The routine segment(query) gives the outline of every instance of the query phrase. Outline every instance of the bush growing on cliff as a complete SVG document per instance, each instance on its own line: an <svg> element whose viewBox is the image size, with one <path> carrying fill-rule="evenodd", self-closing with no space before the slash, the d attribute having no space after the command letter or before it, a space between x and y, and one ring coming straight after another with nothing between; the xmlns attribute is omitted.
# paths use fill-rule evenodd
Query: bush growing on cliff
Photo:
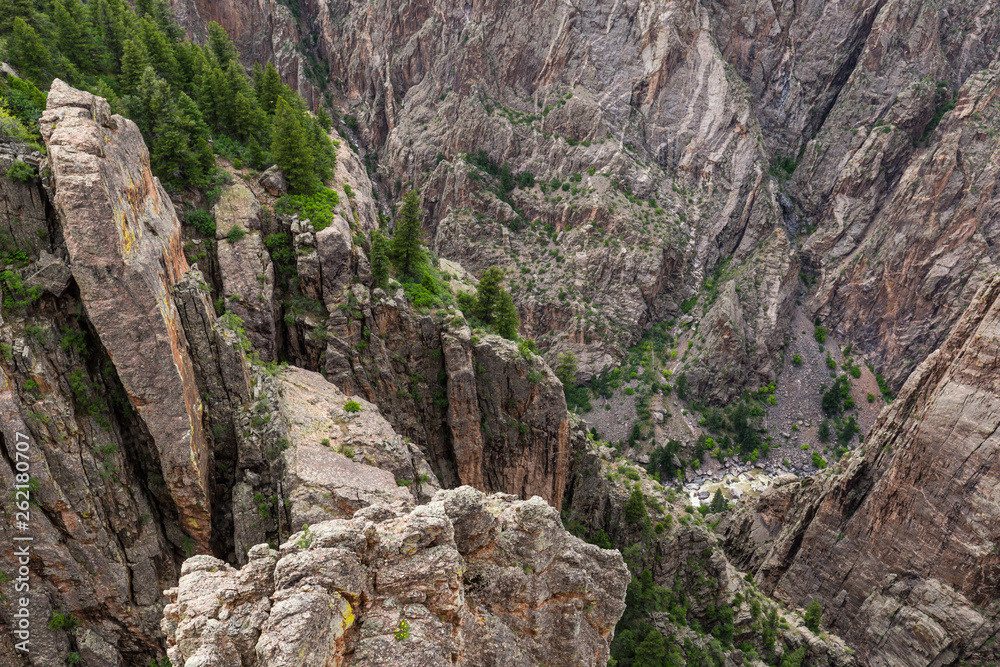
<svg viewBox="0 0 1000 667"><path fill-rule="evenodd" d="M216 230L216 224L214 219L208 211L201 209L188 210L185 216L185 223L191 227L202 236L209 238L214 238Z"/></svg>
<svg viewBox="0 0 1000 667"><path fill-rule="evenodd" d="M23 183L27 183L37 177L37 170L32 166L20 160L15 160L7 171L6 176L11 179Z"/></svg>
<svg viewBox="0 0 1000 667"><path fill-rule="evenodd" d="M301 219L307 220L312 224L315 231L321 231L330 226L333 216L333 211L339 202L339 197L336 192L325 188L320 188L309 194L289 194L284 196L275 203L274 209L276 214L290 215L295 214L299 215Z"/></svg>
<svg viewBox="0 0 1000 667"><path fill-rule="evenodd" d="M813 599L809 605L804 616L804 622L807 628L811 630L814 634L818 634L823 612L822 606L818 599Z"/></svg>

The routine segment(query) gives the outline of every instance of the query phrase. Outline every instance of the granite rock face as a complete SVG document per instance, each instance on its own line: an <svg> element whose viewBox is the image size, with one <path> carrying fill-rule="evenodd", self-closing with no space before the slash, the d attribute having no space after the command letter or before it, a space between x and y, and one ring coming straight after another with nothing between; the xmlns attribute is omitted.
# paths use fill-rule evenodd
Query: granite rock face
<svg viewBox="0 0 1000 667"><path fill-rule="evenodd" d="M1000 121L996 101L1000 80L1000 65L990 44L995 43L1000 17L988 6L969 7L949 2L937 12L916 1L898 0L884 4L873 18L872 27L856 56L857 62L818 134L807 144L789 187L799 221L817 228L804 244L804 261L820 284L807 306L837 333L853 340L897 390L927 354L940 347L982 282L997 269L994 240L1000 219L1000 195L996 183L1000 142L995 129Z"/></svg>
<svg viewBox="0 0 1000 667"><path fill-rule="evenodd" d="M277 552L262 544L250 551L250 561L241 571L206 555L186 561L178 587L169 590L163 623L173 664L212 664L221 667L279 666L308 664L422 666L431 664L592 666L606 663L610 635L625 606L621 603L629 576L619 554L590 545L569 535L562 527L557 512L539 498L524 501L502 494L488 496L469 487L437 492L428 504L409 510L375 506L360 510L352 518L327 521L296 532Z"/></svg>
<svg viewBox="0 0 1000 667"><path fill-rule="evenodd" d="M201 548L208 549L211 533L211 507L209 485L210 449L202 427L203 405L198 393L187 342L168 288L180 280L188 267L181 247L180 228L172 203L150 170L148 152L135 123L110 113L107 101L54 81L40 126L49 151L55 196L53 203L60 222L71 269L89 318L114 363L130 401L139 414L155 444L167 485L186 531Z"/></svg>
<svg viewBox="0 0 1000 667"><path fill-rule="evenodd" d="M439 256L459 262L476 275L491 264L506 268L526 333L536 340L548 361L567 350L578 356L581 380L616 362L649 324L679 314L682 303L697 295L704 280L728 257L733 267L778 264L765 289L732 301L724 317L713 317L708 328L719 333L691 359L723 401L740 392L740 385L769 380L791 306L798 263L783 229L781 210L768 170L770 161L745 83L727 65L712 38L712 15L701 4L669 5L636 1L512 8L494 1L468 6L451 0L429 0L382 7L357 2L303 3L299 9L311 36L308 47L329 67L335 98L358 123L341 127L342 134L365 146L382 193L396 199L402 182L411 182L423 195L427 236ZM238 37L263 6L230 1L223 12L177 1L183 20L193 34L214 18ZM513 174L530 173L537 183L502 192L495 178L503 162ZM745 344L728 369L710 362L731 351L730 335L760 342ZM475 164L464 155L484 157ZM350 186L363 196L371 190Z"/></svg>
<svg viewBox="0 0 1000 667"><path fill-rule="evenodd" d="M397 432L413 440L425 453L443 487L471 484L490 492L502 491L527 497L539 495L559 507L565 480L569 451L567 443L568 417L561 384L541 358L531 353L522 354L514 343L493 335L473 336L457 309L436 316L419 313L408 304L402 289L391 295L354 284L345 303L351 307L333 309L327 326L331 336L326 347L326 376L346 393L357 394L378 405Z"/></svg>
<svg viewBox="0 0 1000 667"><path fill-rule="evenodd" d="M280 374L278 408L280 417L286 425L290 447L284 454L285 472L283 488L290 505L292 530L300 530L303 525L335 518L350 518L357 510L370 505L411 507L419 498L428 499L440 486L420 453L395 433L373 404L346 396L317 373L291 367Z"/></svg>
<svg viewBox="0 0 1000 667"><path fill-rule="evenodd" d="M273 360L276 354L276 331L273 299L274 285L274 268L262 236L262 207L250 189L242 181L237 180L224 188L219 201L212 210L216 223L217 257L222 286L221 296L225 298L228 309L241 319L254 350L265 360ZM226 238L236 226L245 234L234 233L232 239Z"/></svg>
<svg viewBox="0 0 1000 667"><path fill-rule="evenodd" d="M982 665L998 659L997 650L989 640L1000 628L995 590L1000 577L1000 559L994 547L1000 537L997 508L1000 388L997 383L997 346L1000 342L1000 278L993 276L983 285L943 346L929 356L908 379L897 399L882 412L865 445L838 468L819 477L784 485L741 513L725 528L727 544L753 570L764 589L801 606L815 596L824 602L824 621L852 643L867 664L924 666L964 661Z"/></svg>

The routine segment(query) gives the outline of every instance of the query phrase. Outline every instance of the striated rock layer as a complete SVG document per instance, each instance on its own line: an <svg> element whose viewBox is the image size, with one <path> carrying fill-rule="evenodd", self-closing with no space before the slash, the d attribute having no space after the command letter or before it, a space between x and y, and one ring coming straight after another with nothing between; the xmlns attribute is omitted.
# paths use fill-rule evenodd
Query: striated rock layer
<svg viewBox="0 0 1000 667"><path fill-rule="evenodd" d="M983 665L1000 657L992 639L1000 628L1000 604L995 597L1000 580L1000 496L1000 386L996 351L1000 345L1000 276L994 276L982 287L944 345L928 357L908 379L898 399L884 410L862 449L835 470L818 477L781 485L762 497L756 507L746 507L725 528L727 546L741 565L752 567L762 587L802 607L815 597L824 602L824 621L853 644L866 664L925 666L964 662Z"/></svg>
<svg viewBox="0 0 1000 667"><path fill-rule="evenodd" d="M172 664L211 664L220 667L277 667L307 664L410 667L432 665L593 666L606 664L611 633L624 608L622 601L629 575L620 555L573 538L562 527L557 512L539 498L523 501L504 494L487 496L469 487L438 492L429 503L408 511L373 505L351 517L308 526L275 550L261 544L250 551L250 561L241 571L207 555L187 560L178 587L170 590L163 623Z"/></svg>
<svg viewBox="0 0 1000 667"><path fill-rule="evenodd" d="M733 269L768 265L766 280L727 275L728 301L707 318L707 344L692 352L692 382L714 399L727 400L746 384L771 380L794 298L798 262L782 223L777 189L768 173L769 159L745 84L724 61L712 37L710 13L699 3L626 2L512 6L494 1L469 5L448 0L372 4L346 0L332 4L304 2L297 5L303 21L310 24L308 44L329 69L330 96L348 110L343 133L367 146L366 163L375 167L379 190L397 199L405 182L421 190L426 208L425 227L434 251L476 273L493 264L506 268L526 333L536 340L548 360L567 350L578 356L581 380L616 362L649 324L679 314L714 268L730 257ZM223 12L178 0L183 23L195 34L214 18L238 37L261 6L228 1ZM530 173L537 183L503 191L495 176L504 162L512 173ZM475 167L464 155L479 156ZM261 33L278 34L265 24Z"/></svg>

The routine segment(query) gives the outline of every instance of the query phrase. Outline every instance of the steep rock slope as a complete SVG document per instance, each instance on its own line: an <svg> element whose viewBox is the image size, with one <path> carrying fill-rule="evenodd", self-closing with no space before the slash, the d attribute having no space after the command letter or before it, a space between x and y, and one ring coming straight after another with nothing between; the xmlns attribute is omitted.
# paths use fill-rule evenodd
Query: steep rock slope
<svg viewBox="0 0 1000 667"><path fill-rule="evenodd" d="M535 338L550 360L563 351L575 352L583 379L614 362L650 322L680 313L681 303L696 295L704 278L726 257L735 267L774 266L764 280L750 280L751 289L730 290L728 303L709 318L712 344L694 352L695 381L723 400L749 381L769 379L792 304L798 265L785 234L768 167L769 159L743 82L726 66L711 37L709 13L698 4L624 3L511 7L496 2L466 6L446 1L381 6L351 2L299 5L329 66L334 96L347 108L389 194L398 195L404 181L421 189L427 210L425 225L439 254L478 272L493 263L507 267L527 334ZM537 183L513 189L500 178L504 161L512 174L531 173ZM252 9L234 4L234 17L223 17L223 26L236 30ZM214 15L188 13L184 20L196 30Z"/></svg>
<svg viewBox="0 0 1000 667"><path fill-rule="evenodd" d="M220 283L235 315L247 314L243 324L256 350L258 340L281 340L280 355L298 366L320 372L344 393L360 395L378 407L399 434L410 439L425 455L445 488L466 484L488 491L512 493L526 498L538 494L557 507L561 501L569 455L566 403L561 384L541 357L496 335L473 335L462 313L453 306L435 309L413 306L397 283L387 289L375 288L367 259L368 237L378 224L372 185L359 158L341 138L334 187L340 198L328 227L317 231L310 222L290 215L261 216L259 200L239 181L226 188L216 212L227 211L218 222L217 237L222 237L236 224L251 232L235 243L219 240ZM294 266L278 266L277 271L294 271L302 294L280 302L261 299L255 266L222 260L248 243L258 248L261 235L287 235L294 250ZM240 206L220 205L224 202L242 201ZM465 273L458 265L449 264L457 272Z"/></svg>
<svg viewBox="0 0 1000 667"><path fill-rule="evenodd" d="M688 498L648 477L643 470L615 457L615 450L591 441L579 428L573 432L574 450L563 513L565 524L577 534L619 546L633 575L627 598L626 618L649 614L649 623L671 640L668 647L697 646L712 656L713 664L778 664L798 653L803 664L831 667L858 664L851 649L836 635L808 631L800 609L782 607L733 566L713 529L712 516L687 511ZM621 623L616 631L619 652L637 626L622 627ZM664 587L658 598L643 597L653 585ZM699 659L686 650L686 664L699 664ZM733 637L731 647L718 643L728 633ZM660 609L649 613L648 608L660 604ZM672 601L662 605L664 594ZM641 512L635 499L640 499Z"/></svg>
<svg viewBox="0 0 1000 667"><path fill-rule="evenodd" d="M881 5L855 66L819 132L806 146L787 190L795 202L797 220L817 229L804 243L805 261L820 283L808 307L876 363L896 389L925 356L940 345L996 261L992 240L1000 213L996 182L999 64L993 46L1000 34L1000 19L992 7L952 1L939 8L916 2L899 0Z"/></svg>
<svg viewBox="0 0 1000 667"><path fill-rule="evenodd" d="M1000 419L996 351L1000 336L1000 278L993 276L983 285L943 346L929 356L908 379L898 399L884 410L862 449L828 474L775 488L755 507L745 507L726 528L726 544L744 566L752 567L763 588L800 606L815 596L824 602L824 620L859 649L860 658L873 665L937 665L963 661L983 665L998 658L995 637L1000 627L1000 609L995 593L1000 573L998 506L998 442L996 434Z"/></svg>
<svg viewBox="0 0 1000 667"><path fill-rule="evenodd" d="M622 610L628 574L617 552L600 549L568 535L561 527L557 512L538 497L525 502L503 494L488 496L468 487L438 492L429 503L407 512L374 505L351 518L312 525L292 536L277 552L263 544L251 550L249 563L239 571L212 557L197 557L186 561L178 587L167 592L172 602L165 610L163 625L168 637L169 656L174 664L211 664L229 667L274 666L308 664L421 666L426 665L604 665L607 659L607 641Z"/></svg>

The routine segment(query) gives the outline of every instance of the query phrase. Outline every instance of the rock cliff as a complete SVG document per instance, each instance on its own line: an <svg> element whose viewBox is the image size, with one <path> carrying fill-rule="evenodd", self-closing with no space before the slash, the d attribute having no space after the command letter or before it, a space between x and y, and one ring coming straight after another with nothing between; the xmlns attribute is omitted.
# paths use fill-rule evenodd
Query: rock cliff
<svg viewBox="0 0 1000 667"><path fill-rule="evenodd" d="M299 5L334 85L329 93L347 108L343 130L353 137L356 128L383 191L399 196L403 181L421 189L426 209L425 226L436 252L476 273L493 264L507 269L527 334L535 338L549 361L565 350L577 354L582 379L617 361L648 324L680 313L681 304L698 295L704 280L725 259L748 270L762 262L774 267L767 280L707 318L710 344L694 352L698 386L722 401L739 392L742 384L770 380L793 302L798 263L783 227L777 192L768 173L769 160L745 85L726 64L711 37L711 14L695 2L665 9L656 3L634 2L513 8L491 2L468 6L449 1L404 3L389 10L364 3ZM183 10L182 19L193 33L215 18L238 35L257 8L233 2L224 14ZM510 173L531 176L517 187L502 178L503 163ZM728 365L716 360L736 351Z"/></svg>
<svg viewBox="0 0 1000 667"><path fill-rule="evenodd" d="M435 406L441 442L400 436L375 403L345 393L318 373L269 360L267 354L316 353L313 336L291 339L309 315L282 317L271 286L271 261L261 239L271 223L321 242L317 272L303 284L336 314L357 294L370 299L365 254L350 227L369 232L378 222L373 202L344 194L344 228L326 236L295 220L273 220L252 190L236 182L225 189L215 211L221 235L217 256L206 257L212 281L183 258L180 226L170 200L151 174L143 140L131 121L109 114L106 101L55 81L42 124L49 154L40 178L23 183L0 178L6 229L3 316L0 326L4 463L0 480L30 489L32 649L26 664L50 665L78 659L93 665L144 664L161 654L163 592L177 584L183 560L198 552L255 571L268 547L339 521L354 545L384 530L382 547L371 544L355 554L371 596L350 598L358 618L344 636L352 653L385 657L383 617L402 612L413 626L413 641L396 647L418 661L445 650L475 665L487 656L565 664L603 664L628 579L619 555L581 543L560 528L558 514L539 497L523 501L464 489L442 497L435 467L457 470L457 458L434 458L454 443L480 462L448 480L452 486L471 476L484 488L561 499L568 458L567 417L560 384L542 360L495 336L476 340L458 319L450 324L410 309L402 292L378 295L400 327L394 344L410 347L414 364L444 364L441 340L450 340L450 376L434 366L434 395L412 391L410 405ZM400 532L420 532L427 516L440 531L409 564L425 568L447 559L455 567L440 581L419 568L406 576L424 579L437 598L393 597L384 582L392 560L414 555ZM384 353L357 360L342 385L356 390L379 363L393 364ZM16 477L19 441L31 438L29 482ZM346 185L367 178L355 158L337 168ZM414 415L386 400L392 418L419 431ZM438 355L403 336L421 331L437 340ZM22 665L24 656L2 641L0 662ZM285 651L276 635L261 656L269 665ZM38 159L12 145L3 159ZM0 625L14 628L13 607L2 607ZM3 571L16 571L16 557L3 552ZM0 528L8 544L20 533L9 523ZM400 387L411 381L409 367L398 365ZM212 296L216 288L227 310L219 317ZM237 239L226 232L238 224L249 233ZM448 607L448 625L431 615ZM455 402L449 411L440 402L446 392ZM4 595L13 594L13 580L3 581ZM512 597L507 585L528 587Z"/></svg>
<svg viewBox="0 0 1000 667"><path fill-rule="evenodd" d="M995 589L1000 567L995 545L1000 531L996 516L998 396L995 353L1000 333L1000 279L993 275L980 289L942 347L927 358L908 379L897 399L883 411L861 450L824 475L782 485L739 513L725 529L726 541L742 566L753 568L761 587L800 606L815 597L824 601L824 621L858 648L860 658L873 665L987 664L998 657L992 638L1000 627Z"/></svg>
<svg viewBox="0 0 1000 667"><path fill-rule="evenodd" d="M55 195L53 205L59 218L68 259L84 307L117 371L130 401L153 439L165 480L186 532L205 550L211 540L210 463L209 442L202 428L203 406L197 391L186 339L168 289L188 270L181 246L180 227L171 202L150 169L148 153L137 125L111 113L107 101L55 80L40 127L47 145Z"/></svg>

